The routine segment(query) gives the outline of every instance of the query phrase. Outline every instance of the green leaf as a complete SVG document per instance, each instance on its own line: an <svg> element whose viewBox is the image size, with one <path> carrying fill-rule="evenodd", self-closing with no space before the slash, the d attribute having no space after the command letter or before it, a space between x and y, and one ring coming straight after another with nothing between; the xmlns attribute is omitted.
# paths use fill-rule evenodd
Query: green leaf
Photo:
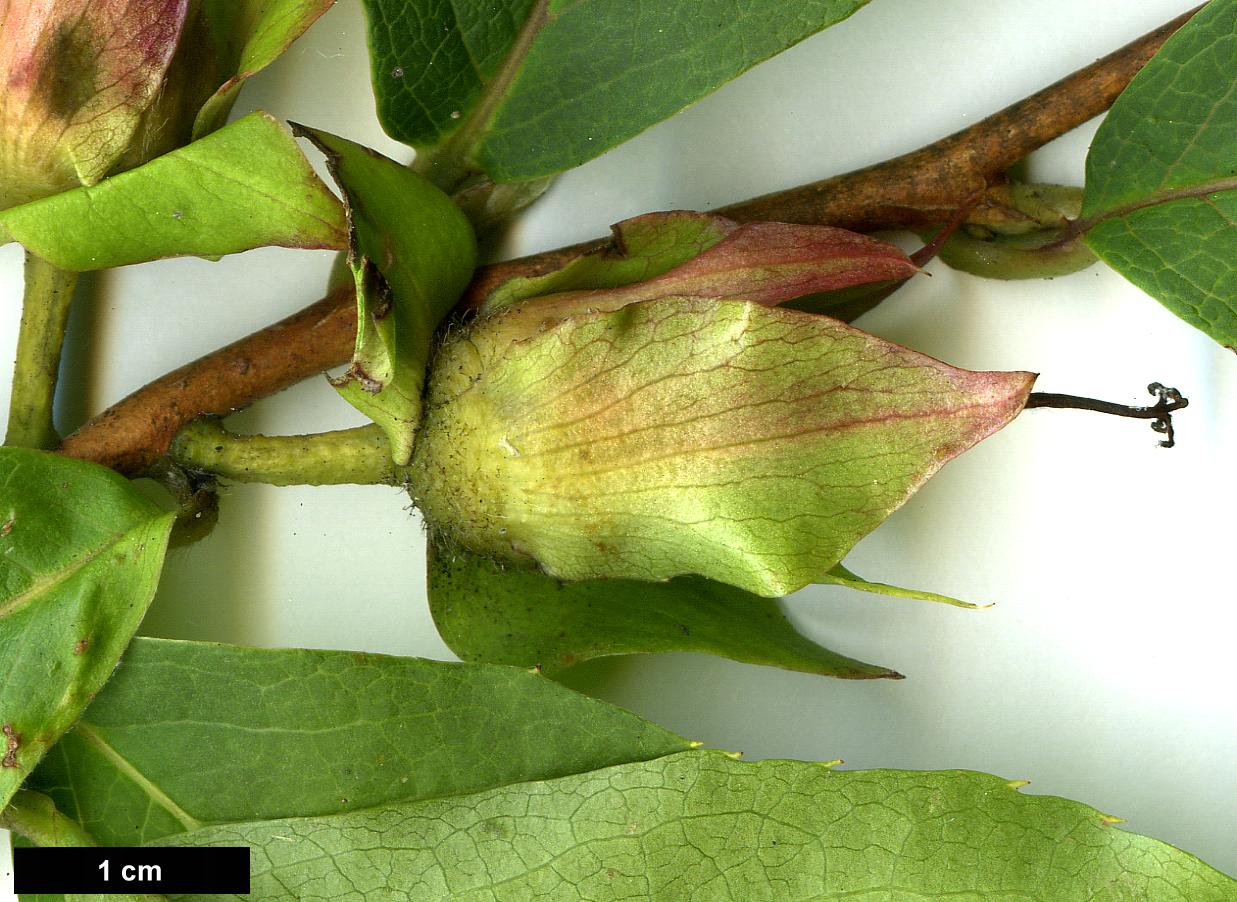
<svg viewBox="0 0 1237 902"><path fill-rule="evenodd" d="M1095 253L1178 316L1226 346L1237 347L1237 173L1237 32L1237 0L1213 0L1165 43L1120 96L1097 133L1089 154L1082 223L1089 228L1085 238Z"/></svg>
<svg viewBox="0 0 1237 902"><path fill-rule="evenodd" d="M205 0L200 10L213 40L215 64L226 78L198 113L193 132L195 139L222 127L233 104L246 80L273 62L322 15L334 4L335 0Z"/></svg>
<svg viewBox="0 0 1237 902"><path fill-rule="evenodd" d="M682 751L692 744L625 711L568 690L529 671L490 665L458 664L335 651L245 649L214 644L137 638L118 673L32 777L30 786L48 795L102 844L123 845L147 842L207 823L321 814L362 809L394 801L456 795L519 781L550 778Z"/></svg>
<svg viewBox="0 0 1237 902"><path fill-rule="evenodd" d="M325 155L346 199L350 229L348 264L355 278L358 309L357 337L351 368L332 383L346 400L377 423L387 435L395 464L408 464L421 415L422 395L434 332L469 283L476 260L476 241L470 224L448 196L411 170L365 147L324 132L297 126L298 133L310 139Z"/></svg>
<svg viewBox="0 0 1237 902"><path fill-rule="evenodd" d="M1023 795L1004 779L974 772L834 771L827 765L787 761L740 762L718 752L689 752L662 759L455 798L388 806L343 815L223 826L176 837L176 845L250 845L253 894L262 899L409 899L463 902L500 899L611 900L651 899L802 900L1025 900L1029 902L1181 902L1229 902L1237 891L1234 881L1172 846L1115 828L1112 819L1085 805L1058 798Z"/></svg>
<svg viewBox="0 0 1237 902"><path fill-rule="evenodd" d="M80 271L108 268L177 255L217 256L269 245L300 248L338 249L347 246L347 232L343 209L338 200L316 176L291 136L268 114L256 112L196 142L94 186L80 188L0 212L0 228L32 252L63 270Z"/></svg>
<svg viewBox="0 0 1237 902"><path fill-rule="evenodd" d="M456 0L451 4L412 0L364 0L369 18L373 78L382 125L394 138L426 149L449 141L437 156L447 169L477 167L495 181L522 181L551 175L595 157L685 107L760 62L854 13L866 0L804 0L791 4L770 0L754 0L738 7L729 0L644 4L637 9L625 0L516 0L497 9L487 0ZM449 190L458 186L460 172L435 180Z"/></svg>
<svg viewBox="0 0 1237 902"><path fill-rule="evenodd" d="M0 809L57 739L74 721L111 675L153 597L174 515L160 511L119 475L102 467L39 451L0 448L0 675L0 756Z"/></svg>
<svg viewBox="0 0 1237 902"><path fill-rule="evenodd" d="M188 0L151 0L138 4L123 0L9 0L0 7L0 32L5 38L0 55L0 82L5 86L0 111L0 210L82 184L93 185L109 172L133 141L146 111L161 93L187 12Z"/></svg>
<svg viewBox="0 0 1237 902"><path fill-rule="evenodd" d="M544 274L510 279L495 288L486 296L481 309L487 314L522 300L559 292L620 287L656 277L690 260L719 242L737 228L737 223L724 217L688 211L671 211L645 214L611 225L611 239L603 249L574 256L557 268Z"/></svg>
<svg viewBox="0 0 1237 902"><path fill-rule="evenodd" d="M436 625L448 646L462 659L538 667L549 677L583 661L604 656L684 651L712 654L744 662L849 679L900 678L893 670L866 664L825 649L798 633L774 600L755 596L740 589L695 577L683 577L663 584L620 580L561 582L533 568L503 568L479 556L458 550L433 552L429 568L429 601Z"/></svg>
<svg viewBox="0 0 1237 902"><path fill-rule="evenodd" d="M944 463L1003 426L1020 411L1035 377L1027 373L974 373L954 368L827 318L749 303L668 297L604 313L581 313L548 327L523 315L538 304L522 305L481 321L446 342L429 389L426 420L409 475L415 499L437 536L500 560L534 560L560 579L626 578L654 581L694 573L770 597L784 595L821 578Z"/></svg>

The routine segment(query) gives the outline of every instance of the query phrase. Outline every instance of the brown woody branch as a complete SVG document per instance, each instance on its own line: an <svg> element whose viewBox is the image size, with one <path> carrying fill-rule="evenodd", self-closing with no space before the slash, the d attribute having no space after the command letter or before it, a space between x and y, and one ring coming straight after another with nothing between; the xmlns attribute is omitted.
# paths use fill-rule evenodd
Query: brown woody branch
<svg viewBox="0 0 1237 902"><path fill-rule="evenodd" d="M836 225L858 231L926 227L945 221L978 191L985 197L972 211L967 221L988 222L1006 215L998 195L987 188L1002 181L1005 171L1032 151L1106 110L1161 44L1193 15L1194 9L1102 59L966 129L919 150L861 170L728 206L716 212L740 221L768 220ZM336 291L302 311L162 377L100 414L64 441L60 450L68 455L101 463L127 474L142 473L165 452L181 426L204 414L224 415L349 359L355 336L355 300L349 287ZM607 238L482 267L460 304L472 307L507 279L549 272L581 253L611 246Z"/></svg>
<svg viewBox="0 0 1237 902"><path fill-rule="evenodd" d="M1004 172L1033 151L1108 109L1133 77L1167 39L1197 12L1200 6L1180 16L1109 55L968 128L918 150L863 169L730 205L715 211L738 221L778 221L808 224L826 224L861 232L888 229L917 229L945 223L969 198L1003 178ZM496 264L480 269L464 300L473 307L499 285L513 277L539 275L552 271L581 253L603 249L610 244L608 237ZM988 195L969 213L968 222L984 223L1004 216L998 199Z"/></svg>
<svg viewBox="0 0 1237 902"><path fill-rule="evenodd" d="M224 416L342 362L350 355L355 338L356 324L355 301L351 285L347 285L297 313L169 373L143 387L97 416L62 442L60 450L67 455L100 463L131 476L145 472L157 458L165 454L177 433L187 423L206 414Z"/></svg>

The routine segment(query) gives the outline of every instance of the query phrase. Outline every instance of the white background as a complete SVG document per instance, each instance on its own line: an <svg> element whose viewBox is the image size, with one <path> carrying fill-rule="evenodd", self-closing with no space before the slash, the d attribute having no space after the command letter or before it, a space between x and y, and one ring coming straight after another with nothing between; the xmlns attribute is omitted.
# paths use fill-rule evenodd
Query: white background
<svg viewBox="0 0 1237 902"><path fill-rule="evenodd" d="M1192 403L1177 419L1179 447L1163 451L1146 423L1068 411L1034 410L949 466L853 553L846 564L867 577L998 604L976 612L817 587L798 593L787 607L805 632L838 650L903 671L903 682L847 683L687 654L595 662L571 677L573 684L713 746L742 751L749 757L845 758L848 767L969 768L1032 781L1025 791L1070 796L1128 820L1128 827L1174 843L1237 874L1237 707L1234 691L1233 464L1237 457L1237 360L1102 266L1056 281L988 282L935 265L858 325L954 364L975 369L1028 369L1042 373L1038 388L1142 404L1153 379L1181 388ZM879 161L950 133L1074 70L1185 10L1190 0L1036 0L1029 2L877 0L851 20L766 63L687 111L562 178L510 236L505 253L523 254L603 234L612 221L654 209L705 209ZM382 487L272 488L239 485L226 490L221 527L202 544L172 553L144 633L262 645L358 649L450 659L426 612L422 528L403 495ZM62 425L71 427L159 374L297 309L322 294L329 254L263 249L216 263L179 259L101 276L98 300L76 310ZM345 0L243 95L238 115L256 107L364 141L404 161L410 152L383 136L374 117L359 4ZM238 430L313 432L362 422L319 378L232 418ZM1034 156L1030 174L1040 180L1079 184L1094 122ZM0 248L0 360L11 361L19 315L20 251Z"/></svg>

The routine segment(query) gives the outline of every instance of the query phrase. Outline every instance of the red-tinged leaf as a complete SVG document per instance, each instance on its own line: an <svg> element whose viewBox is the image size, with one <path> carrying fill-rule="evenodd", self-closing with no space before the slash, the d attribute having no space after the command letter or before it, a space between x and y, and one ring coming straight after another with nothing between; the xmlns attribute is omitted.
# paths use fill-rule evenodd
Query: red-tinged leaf
<svg viewBox="0 0 1237 902"><path fill-rule="evenodd" d="M0 0L0 81L0 209L83 184L92 185L107 174L129 146L145 112L161 91L189 9L189 0Z"/></svg>
<svg viewBox="0 0 1237 902"><path fill-rule="evenodd" d="M608 243L600 249L578 255L553 270L534 276L516 277L482 289L479 295L481 309L488 314L519 301L559 292L621 287L644 280L652 279L690 260L716 244L740 226L725 217L690 211L650 212L610 226L612 234Z"/></svg>
<svg viewBox="0 0 1237 902"><path fill-rule="evenodd" d="M1035 376L1029 373L967 372L866 334L829 318L750 303L674 297L629 305L615 312L578 313L543 329L530 329L524 305L477 323L448 342L433 373L424 423L410 475L416 499L439 538L498 559L535 560L549 574L565 579L617 578L658 580L695 573L766 596L784 595L827 575L847 551L950 459L1004 426L1022 409Z"/></svg>
<svg viewBox="0 0 1237 902"><path fill-rule="evenodd" d="M918 270L903 251L891 244L838 228L770 222L746 223L695 258L654 279L634 285L625 290L630 302L668 296L715 297L773 305L808 294L912 275Z"/></svg>
<svg viewBox="0 0 1237 902"><path fill-rule="evenodd" d="M748 301L771 307L800 297L871 283L905 279L919 270L898 247L860 234L830 227L762 222L741 225L697 256L656 277L619 288L566 292L547 296L528 306L529 313L545 320L564 317L580 311L615 310L633 303L668 297L691 297Z"/></svg>

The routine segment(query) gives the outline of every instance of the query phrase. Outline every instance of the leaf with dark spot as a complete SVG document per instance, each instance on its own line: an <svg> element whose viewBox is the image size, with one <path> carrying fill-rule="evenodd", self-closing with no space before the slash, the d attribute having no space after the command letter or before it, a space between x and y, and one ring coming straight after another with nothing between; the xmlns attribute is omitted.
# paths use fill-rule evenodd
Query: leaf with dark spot
<svg viewBox="0 0 1237 902"><path fill-rule="evenodd" d="M153 597L174 515L160 511L118 474L99 466L40 451L0 448L0 518L13 525L0 539L0 716L4 740L0 774L0 809L60 736L70 727L110 676Z"/></svg>

